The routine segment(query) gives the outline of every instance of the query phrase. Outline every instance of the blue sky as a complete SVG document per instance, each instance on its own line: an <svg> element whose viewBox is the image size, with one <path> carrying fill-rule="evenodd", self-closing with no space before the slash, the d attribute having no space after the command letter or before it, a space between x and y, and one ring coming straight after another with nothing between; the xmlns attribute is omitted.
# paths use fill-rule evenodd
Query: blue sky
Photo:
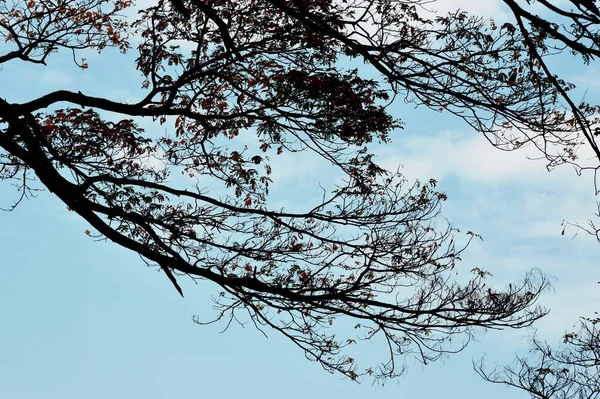
<svg viewBox="0 0 600 399"><path fill-rule="evenodd" d="M516 350L525 353L532 330L482 332L466 351L425 367L407 358L408 370L404 376L381 387L365 381L360 385L323 371L318 364L307 361L296 347L272 331L267 340L251 326L234 325L222 335L223 324L202 327L191 322L193 314L209 320L213 315L210 298L216 288L207 283L195 285L183 280L185 299L180 298L163 274L149 268L134 254L108 243L95 242L83 232L89 227L48 192L40 192L37 198L23 203L12 213L0 213L0 318L0 398L167 398L218 397L303 398L307 397L390 398L488 397L528 397L522 393L485 383L474 374L470 362L486 354L490 362L508 363ZM528 150L509 154L492 149L484 139L448 115L397 105L393 112L406 122L406 129L394 132L392 145L376 148L380 162L392 170L400 166L408 178L436 178L449 197L443 213L456 227L481 233L485 241L472 243L458 269L464 273L477 266L493 272L492 282L499 284L519 281L529 269L538 268L554 277L554 290L543 296L543 304L551 308L551 313L535 325L539 335L556 344L564 332L572 329L579 315L591 315L599 302L597 261L600 247L592 238L568 229L566 236L560 236L562 220L585 223L596 209L591 176L578 177L568 166L548 173L543 163L527 160ZM59 88L125 100L138 98L141 80L128 58L108 51L102 56L87 55L90 68L84 72L72 65L68 57L54 57L47 68L19 63L6 65L0 74L1 97L16 103ZM274 162L274 196L279 205L302 206L319 190L315 182L326 178L317 159L303 156L287 156ZM572 68L572 80L589 89L588 96L597 96L600 85L591 70ZM459 6L502 16L497 1L486 2L446 1L444 7ZM7 206L16 193L6 182L0 191L0 205ZM153 127L160 135L166 127Z"/></svg>

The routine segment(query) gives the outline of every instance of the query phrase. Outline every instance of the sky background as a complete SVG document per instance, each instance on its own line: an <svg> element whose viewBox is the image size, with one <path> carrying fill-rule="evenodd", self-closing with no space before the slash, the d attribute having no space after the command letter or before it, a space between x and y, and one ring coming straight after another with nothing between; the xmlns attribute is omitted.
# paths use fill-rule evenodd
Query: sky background
<svg viewBox="0 0 600 399"><path fill-rule="evenodd" d="M392 112L406 123L405 129L394 132L391 145L377 148L378 161L391 170L400 169L408 178L438 179L440 189L449 195L442 212L456 227L483 235L484 241L474 241L457 268L466 272L477 266L495 274L491 281L500 285L521 280L527 271L537 267L552 277L554 289L543 296L542 301L552 312L528 330L480 332L466 351L425 367L407 358L408 370L404 376L379 387L366 380L361 385L323 371L318 364L307 361L300 350L274 332L267 331L268 340L251 326L234 325L222 335L223 324L202 327L191 322L194 314L208 321L213 315L210 297L216 290L211 284L182 282L186 297L181 299L163 274L145 266L137 255L109 243L95 242L84 233L88 226L48 192L40 192L37 198L22 203L15 211L0 214L0 397L21 399L128 398L260 397L266 399L319 397L370 398L435 398L446 397L527 398L525 394L483 382L473 371L471 361L486 356L491 365L509 363L516 352L525 354L532 332L556 344L564 333L573 329L579 315L592 315L600 299L597 287L600 246L593 238L569 229L561 236L561 221L585 223L596 210L591 175L578 177L568 166L548 173L543 162L527 160L528 150L512 153L499 152L464 124L448 116L397 104ZM48 67L19 63L8 64L0 73L0 97L19 103L56 89L80 90L88 95L103 95L123 101L139 98L141 79L130 63L135 51L128 58L109 51L100 56L88 55L89 69L82 72L66 57L54 57ZM318 188L316 181L326 179L316 158L284 155L274 164L274 200L287 207L302 206ZM565 77L588 90L588 98L599 98L600 82L597 67L580 68L579 62L561 66L570 73ZM458 6L501 19L504 12L498 1L475 1L443 1L446 10ZM0 206L9 205L16 192L5 182L0 188Z"/></svg>

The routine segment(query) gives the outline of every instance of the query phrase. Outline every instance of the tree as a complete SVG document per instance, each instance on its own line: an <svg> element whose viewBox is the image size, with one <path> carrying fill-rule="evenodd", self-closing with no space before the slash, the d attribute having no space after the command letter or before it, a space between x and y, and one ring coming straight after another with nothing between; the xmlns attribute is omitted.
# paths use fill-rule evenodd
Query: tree
<svg viewBox="0 0 600 399"><path fill-rule="evenodd" d="M517 388L529 393L532 398L547 399L555 398L568 399L592 399L600 397L600 332L597 325L600 319L583 318L581 322L579 331L565 334L563 340L563 345L557 350L545 343L534 338L530 358L517 357L515 364L491 371L486 371L482 361L476 365L476 370L479 375L489 382L503 384Z"/></svg>
<svg viewBox="0 0 600 399"><path fill-rule="evenodd" d="M573 165L577 172L594 171L594 180L600 167L600 150L596 140L600 132L599 106L587 101L584 94L573 92L574 86L553 73L555 66L554 58L566 51L579 58L587 65L593 63L600 54L600 12L595 1L591 0L584 1L574 0L557 4L543 0L533 1L503 0L512 13L513 20L504 25L520 32L524 48L521 57L529 60L529 73L541 74L554 88L552 107L540 107L538 127L533 129L528 126L509 126L516 133L510 134L499 131L492 133L492 143L506 151L533 144L548 161L548 169L564 164ZM562 347L556 348L536 338L532 339L532 348L529 357L517 357L514 364L490 371L486 371L483 360L475 365L476 372L487 381L515 387L529 393L532 398L546 399L555 398L596 398L600 396L600 344L597 318L582 318L579 331L565 334ZM579 229L595 236L600 243L600 229L594 221L590 221L589 226L574 225ZM596 195L600 192L595 180L595 191Z"/></svg>
<svg viewBox="0 0 600 399"><path fill-rule="evenodd" d="M20 194L12 209L36 188L35 179L92 226L86 233L136 252L149 264L160 268L182 296L178 276L212 281L221 288L216 301L218 319L234 320L241 311L260 329L266 326L283 334L329 371L337 371L353 379L365 374L390 378L402 372L397 358L411 352L426 363L467 343L450 344L453 335L468 338L475 328L527 327L546 312L535 304L547 281L538 273L529 274L522 284L499 290L486 285L487 272L476 267L468 282L456 282L450 274L465 247L455 243L452 229L438 213L445 194L435 190L436 181L408 183L401 175L384 171L374 161L367 144L388 141L390 132L402 125L387 112L391 96L401 95L418 105L449 111L488 135L511 126L546 129L540 113L555 104L557 90L551 77L546 77L517 55L525 51L519 31L458 12L430 20L420 16L420 1L214 0L161 1L141 11L136 21L119 14L132 4L126 0L16 0L0 4L0 31L6 42L1 62L26 62L47 65L55 52L70 52L81 69L89 65L77 55L80 50L130 49L129 40L138 40L136 67L145 78L138 102L126 103L65 90L55 91L20 104L0 99L2 179L15 181ZM271 167L268 160L284 152L314 153L334 166L345 178L319 202L298 210L273 209L268 202ZM358 366L351 351L360 339L382 343L389 352L379 366ZM179 171L207 182L217 182L229 189L226 195L215 195L198 182L182 188L168 179ZM143 117L171 127L175 136L159 137L143 130L133 118ZM359 69L348 68L358 58L379 72L385 83L364 78ZM355 334L336 326L335 319L342 317L355 323ZM239 134L256 134L256 149L240 142Z"/></svg>
<svg viewBox="0 0 600 399"><path fill-rule="evenodd" d="M523 43L523 52L519 56L528 60L528 71L543 76L553 87L553 100L550 107L539 106L538 125L532 129L527 126L513 126L514 134L494 132L494 144L504 149L514 149L527 145L534 145L548 161L548 165L550 169L562 164L574 165L578 173L591 170L596 175L600 167L600 150L596 141L600 132L599 105L586 101L584 93L573 92L574 85L565 81L554 73L556 56L568 52L579 58L587 65L593 62L600 54L600 13L595 1L572 0L559 5L543 0L533 1L503 0L512 13L514 24L506 24L519 32ZM592 222L588 231L600 240L599 231ZM595 191L599 193L596 182Z"/></svg>

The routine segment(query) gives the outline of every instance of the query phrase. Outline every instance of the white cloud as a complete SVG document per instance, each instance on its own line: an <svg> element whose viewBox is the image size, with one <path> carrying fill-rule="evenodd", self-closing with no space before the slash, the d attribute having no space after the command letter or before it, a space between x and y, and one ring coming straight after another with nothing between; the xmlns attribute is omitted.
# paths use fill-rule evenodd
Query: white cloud
<svg viewBox="0 0 600 399"><path fill-rule="evenodd" d="M442 13L453 12L459 9L474 15L479 15L490 18L499 19L503 19L508 16L507 9L503 2L499 0L486 0L482 1L464 0L443 0L439 1L435 1L430 4L426 5L428 9Z"/></svg>
<svg viewBox="0 0 600 399"><path fill-rule="evenodd" d="M540 155L531 150L522 150L510 152L504 152L494 148L482 137L473 132L466 133L455 131L449 131L431 135L415 134L402 139L401 151L391 155L391 147L384 149L381 164L388 169L394 170L400 165L404 166L403 171L410 176L425 179L433 178L440 179L454 177L466 180L470 182L491 185L520 183L540 187L553 187L567 189L590 187L591 175L577 176L573 169L567 166L560 167L549 173L544 160L534 160Z"/></svg>

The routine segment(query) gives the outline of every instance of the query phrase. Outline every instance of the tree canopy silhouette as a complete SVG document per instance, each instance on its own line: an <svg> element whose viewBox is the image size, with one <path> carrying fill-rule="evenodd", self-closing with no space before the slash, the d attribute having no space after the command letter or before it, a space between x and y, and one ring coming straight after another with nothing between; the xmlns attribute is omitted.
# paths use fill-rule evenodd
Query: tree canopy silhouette
<svg viewBox="0 0 600 399"><path fill-rule="evenodd" d="M526 327L546 312L534 304L547 284L543 276L533 272L522 283L499 290L485 284L486 271L474 267L469 281L456 281L451 273L465 247L453 240L454 229L438 214L445 194L435 190L436 180L410 183L399 174L387 172L377 165L367 146L374 142L388 142L392 131L403 125L389 114L389 105L399 96L416 105L451 112L484 134L522 144L511 132L515 130L545 134L571 125L558 108L558 98L567 87L543 71L543 65L528 55L531 44L543 48L542 33L527 37L522 29L459 12L431 17L417 0L186 0L160 1L140 11L137 18L121 15L133 5L127 0L13 0L0 3L0 33L6 42L0 62L51 63L55 52L70 53L75 63L85 69L89 65L78 55L81 50L115 48L136 53L135 67L144 78L138 99L127 103L68 90L54 91L21 103L0 99L2 179L13 181L20 193L15 206L31 192L37 180L92 226L88 234L104 238L139 254L148 264L161 268L181 295L180 276L213 281L222 291L215 299L218 319L234 320L243 312L260 329L268 327L283 334L323 367L355 379L362 375L394 377L403 371L398 358L412 352L425 363L464 346L450 342L455 335L467 339L474 328ZM268 202L272 159L285 152L310 153L333 165L343 178L317 202L292 210L275 208ZM361 340L373 340L384 347L380 364L359 365L351 353ZM168 128L173 134L161 137L140 127L137 118L144 117ZM364 62L379 74L380 79L367 79L356 61ZM192 181L185 187L171 178L175 172L184 172ZM337 317L352 321L355 330L337 327ZM240 138L251 134L255 137L256 149ZM208 189L218 183L228 192Z"/></svg>
<svg viewBox="0 0 600 399"><path fill-rule="evenodd" d="M597 179L600 166L600 151L597 141L600 131L599 106L586 98L586 93L574 91L575 86L563 80L555 72L557 68L556 56L566 53L576 56L566 60L572 66L579 60L582 65L595 65L600 54L600 13L597 2L573 0L557 4L543 0L534 1L503 0L512 14L511 27L521 33L525 51L522 57L529 60L529 70L542 75L554 88L552 107L539 110L540 119L538 128L515 125L511 127L513 133L508 135L503 132L493 132L491 142L504 150L512 150L527 145L534 145L547 160L549 169L565 164L575 167L578 173L593 171L595 195L599 193ZM485 368L482 361L474 367L481 377L490 382L512 386L530 394L532 398L546 399L561 398L596 398L600 396L600 344L597 318L581 317L579 331L565 334L562 346L556 347L535 337L532 342L532 348L528 356L518 356L514 364L490 371ZM577 228L594 236L600 242L600 229L596 221L591 219L588 226L574 224Z"/></svg>
<svg viewBox="0 0 600 399"><path fill-rule="evenodd" d="M544 342L534 338L529 357L518 357L513 365L491 371L487 371L482 361L474 366L481 377L490 382L514 387L528 393L533 399L550 399L554 398L569 399L595 399L600 397L600 332L597 327L600 319L596 318L583 318L580 323L579 331L565 333L562 347L554 348Z"/></svg>

